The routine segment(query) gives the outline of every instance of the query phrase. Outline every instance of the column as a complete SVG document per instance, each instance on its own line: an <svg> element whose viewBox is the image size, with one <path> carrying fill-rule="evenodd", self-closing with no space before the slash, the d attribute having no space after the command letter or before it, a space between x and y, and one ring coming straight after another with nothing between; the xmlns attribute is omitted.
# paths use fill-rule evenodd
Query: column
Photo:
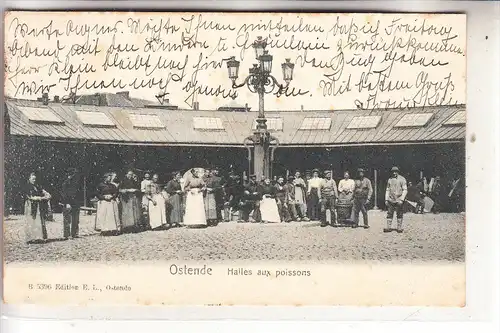
<svg viewBox="0 0 500 333"><path fill-rule="evenodd" d="M379 210L378 205L378 170L376 169L374 169L374 180L373 185L374 201L374 205L373 209L375 210Z"/></svg>
<svg viewBox="0 0 500 333"><path fill-rule="evenodd" d="M263 145L259 143L255 145L254 150L254 173L256 176L258 181L262 180L262 175L267 176L268 176L268 172L266 172L266 165L265 161L266 155L265 149Z"/></svg>

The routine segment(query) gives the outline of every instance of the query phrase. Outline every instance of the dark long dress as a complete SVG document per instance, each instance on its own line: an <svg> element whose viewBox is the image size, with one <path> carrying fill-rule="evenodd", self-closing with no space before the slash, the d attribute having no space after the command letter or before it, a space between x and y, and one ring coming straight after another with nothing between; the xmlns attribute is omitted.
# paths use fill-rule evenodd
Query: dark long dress
<svg viewBox="0 0 500 333"><path fill-rule="evenodd" d="M165 189L169 196L167 203L167 213L169 217L169 223L174 225L182 223L183 214L182 203L182 189L179 181L172 179L167 184Z"/></svg>
<svg viewBox="0 0 500 333"><path fill-rule="evenodd" d="M120 186L121 212L121 224L124 229L138 227L141 215L141 210L139 198L138 196L140 192L139 184L132 179L125 178ZM133 190L133 192L127 191L128 190Z"/></svg>
<svg viewBox="0 0 500 333"><path fill-rule="evenodd" d="M42 187L32 184L28 184L24 190L26 229L26 241L29 242L45 240L48 238L46 226L47 200L38 201L29 199L33 197L43 197L47 199L49 198L48 193L44 191Z"/></svg>
<svg viewBox="0 0 500 333"><path fill-rule="evenodd" d="M214 178L215 177L210 176L205 179L205 183L207 189L204 194L204 201L205 213L207 220L212 221L217 220L217 208L215 196L215 187L219 185Z"/></svg>

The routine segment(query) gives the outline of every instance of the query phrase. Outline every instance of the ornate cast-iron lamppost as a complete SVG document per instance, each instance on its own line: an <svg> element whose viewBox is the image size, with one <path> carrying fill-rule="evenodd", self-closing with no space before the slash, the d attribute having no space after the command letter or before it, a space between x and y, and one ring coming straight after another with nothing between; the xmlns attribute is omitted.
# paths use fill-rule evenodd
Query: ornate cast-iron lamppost
<svg viewBox="0 0 500 333"><path fill-rule="evenodd" d="M271 75L273 56L268 53L265 49L268 42L259 36L252 46L253 46L258 64L254 64L249 70L249 74L241 84L237 84L238 74L240 63L233 56L227 61L228 73L232 83L232 88L235 89L247 86L250 91L254 93L258 93L259 99L259 114L257 120L256 128L253 134L245 139L244 143L249 151L248 160L251 161L251 151L250 144L254 147L254 172L259 180L263 177L271 177L271 166L274 156L274 150L279 144L278 139L270 134L267 127L267 120L264 113L264 94L272 93L277 90L276 95L279 96L285 92L293 77L294 64L288 59L281 65L282 69L285 85L278 83L275 77Z"/></svg>

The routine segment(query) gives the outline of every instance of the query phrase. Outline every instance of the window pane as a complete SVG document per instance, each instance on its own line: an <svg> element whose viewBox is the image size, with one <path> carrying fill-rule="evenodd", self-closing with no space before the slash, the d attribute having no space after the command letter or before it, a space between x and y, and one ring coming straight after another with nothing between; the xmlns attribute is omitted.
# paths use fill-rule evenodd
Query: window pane
<svg viewBox="0 0 500 333"><path fill-rule="evenodd" d="M81 122L85 125L94 126L104 126L115 127L115 124L113 122L105 113L101 112L80 111L76 111L76 113Z"/></svg>
<svg viewBox="0 0 500 333"><path fill-rule="evenodd" d="M274 117L269 117L271 118L267 118L267 126L268 130L273 131L283 131L283 120L282 118ZM254 120L253 129L255 129L257 128L257 119Z"/></svg>
<svg viewBox="0 0 500 333"><path fill-rule="evenodd" d="M139 128L163 128L165 127L157 115L147 114L129 114L130 118L131 121L134 127Z"/></svg>
<svg viewBox="0 0 500 333"><path fill-rule="evenodd" d="M433 115L433 113L422 113L418 114L407 114L403 116L400 120L394 127L421 127L425 126L429 122Z"/></svg>
<svg viewBox="0 0 500 333"><path fill-rule="evenodd" d="M194 129L199 130L224 130L223 124L221 118L207 117L193 117L193 123Z"/></svg>
<svg viewBox="0 0 500 333"><path fill-rule="evenodd" d="M458 111L443 124L446 125L462 125L466 124L466 111Z"/></svg>
<svg viewBox="0 0 500 333"><path fill-rule="evenodd" d="M34 122L57 123L64 123L64 121L60 119L57 115L47 108L28 107L24 107L18 106L19 109L30 121Z"/></svg>
<svg viewBox="0 0 500 333"><path fill-rule="evenodd" d="M358 117L354 117L351 121L347 127L347 129L371 129L376 128L379 124L381 120L381 116L362 116Z"/></svg>
<svg viewBox="0 0 500 333"><path fill-rule="evenodd" d="M308 118L304 118L304 119L300 128L300 130L329 130L331 126L331 118L314 118L310 117Z"/></svg>

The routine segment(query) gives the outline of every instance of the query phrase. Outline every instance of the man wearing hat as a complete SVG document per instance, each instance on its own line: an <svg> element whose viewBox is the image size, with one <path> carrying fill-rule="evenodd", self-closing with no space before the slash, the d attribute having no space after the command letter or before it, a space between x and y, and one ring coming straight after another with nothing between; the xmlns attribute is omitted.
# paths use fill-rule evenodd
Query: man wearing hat
<svg viewBox="0 0 500 333"><path fill-rule="evenodd" d="M63 208L63 236L66 240L70 237L74 238L78 238L80 209L78 202L79 180L78 171L74 168L67 169L67 175L62 185L61 195Z"/></svg>
<svg viewBox="0 0 500 333"><path fill-rule="evenodd" d="M321 196L321 226L324 227L328 225L327 220L327 210L330 210L331 218L331 223L333 226L337 226L337 221L335 207L336 201L338 197L337 186L335 181L332 177L332 172L328 170L324 172L325 178L322 182L320 186Z"/></svg>
<svg viewBox="0 0 500 333"><path fill-rule="evenodd" d="M231 171L224 189L224 221L228 222L232 220L232 213L240 210L240 204L242 197L244 189L240 176L233 171Z"/></svg>
<svg viewBox="0 0 500 333"><path fill-rule="evenodd" d="M216 207L217 221L219 222L223 221L222 212L224 208L224 178L220 177L218 168L212 168L212 179L215 198L216 203Z"/></svg>
<svg viewBox="0 0 500 333"><path fill-rule="evenodd" d="M403 232L402 226L403 220L403 204L407 194L407 183L405 178L399 174L399 168L395 166L391 168L392 175L389 179L387 185L385 197L385 202L388 209L387 218L387 227L382 231L389 232L393 231L392 226L392 222L395 211L397 218L397 227L396 231L399 233Z"/></svg>
<svg viewBox="0 0 500 333"><path fill-rule="evenodd" d="M356 227L359 225L359 214L361 210L363 216L364 228L367 229L369 228L367 209L366 207L369 203L373 192L371 182L365 175L365 170L359 167L357 179L355 179L355 185L353 197L353 212L354 216L353 219L354 223L353 226Z"/></svg>
<svg viewBox="0 0 500 333"><path fill-rule="evenodd" d="M248 222L249 220L249 214L253 209L253 220L256 222L261 222L260 202L261 198L260 191L260 187L256 180L256 175L252 174L249 178L249 182L244 187L242 207L241 211L243 221Z"/></svg>
<svg viewBox="0 0 500 333"><path fill-rule="evenodd" d="M284 176L279 176L275 185L276 193L276 200L281 222L290 222L292 219L288 205L288 190L284 181Z"/></svg>

